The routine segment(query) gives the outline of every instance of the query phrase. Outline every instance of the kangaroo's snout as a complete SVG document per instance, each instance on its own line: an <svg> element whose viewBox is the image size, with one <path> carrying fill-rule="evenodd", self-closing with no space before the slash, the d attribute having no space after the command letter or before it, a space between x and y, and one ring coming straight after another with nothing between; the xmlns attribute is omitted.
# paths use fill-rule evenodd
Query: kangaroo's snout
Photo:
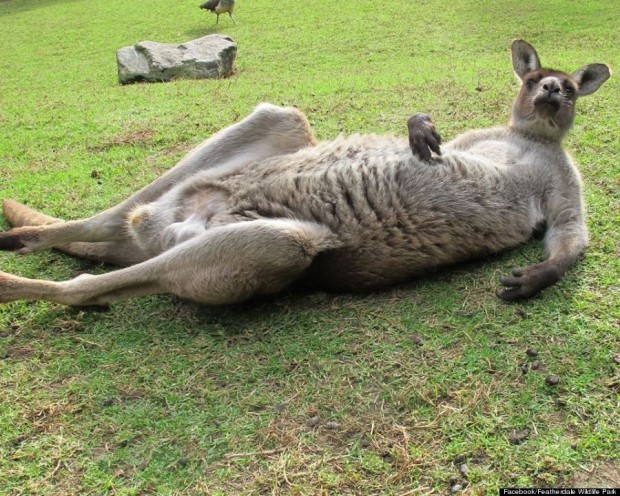
<svg viewBox="0 0 620 496"><path fill-rule="evenodd" d="M533 102L535 107L538 112L546 116L552 117L560 108L562 104L561 85L558 79L554 77L548 77L541 80L539 84L539 87L534 97Z"/></svg>
<svg viewBox="0 0 620 496"><path fill-rule="evenodd" d="M542 91L546 91L550 94L559 94L561 89L559 81L555 78L549 77L545 78L541 81Z"/></svg>

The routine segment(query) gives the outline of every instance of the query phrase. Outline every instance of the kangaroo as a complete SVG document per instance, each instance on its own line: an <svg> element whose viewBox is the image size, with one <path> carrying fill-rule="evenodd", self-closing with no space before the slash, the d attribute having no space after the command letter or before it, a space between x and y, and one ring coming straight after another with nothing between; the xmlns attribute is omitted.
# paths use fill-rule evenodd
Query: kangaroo
<svg viewBox="0 0 620 496"><path fill-rule="evenodd" d="M330 291L368 290L396 284L439 267L513 248L529 240L535 231L544 227L546 259L501 279L500 297L508 301L530 297L559 280L569 265L584 251L588 240L579 173L560 144L573 122L576 98L595 92L611 75L606 64L589 64L571 74L543 68L534 47L518 39L512 43L512 66L522 82L508 126L467 132L443 146L429 116L419 114L408 120L409 139L374 135L342 137L318 144L305 116L296 109L262 104L243 120L219 132L194 149L170 171L118 205L87 219L67 222L47 216L9 199L3 202L4 215L15 228L0 234L0 248L23 254L52 247L76 256L117 264L125 267L102 275L84 275L62 282L28 279L0 272L0 303L21 300L46 300L69 305L107 305L116 300L143 295L169 293L205 304L225 304L279 291L295 282Z"/></svg>

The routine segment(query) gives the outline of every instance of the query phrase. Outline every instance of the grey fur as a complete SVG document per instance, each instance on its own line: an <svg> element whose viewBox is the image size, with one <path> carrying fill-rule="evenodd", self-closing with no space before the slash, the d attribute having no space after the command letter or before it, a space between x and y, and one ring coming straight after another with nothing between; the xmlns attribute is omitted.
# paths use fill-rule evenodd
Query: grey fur
<svg viewBox="0 0 620 496"><path fill-rule="evenodd" d="M327 290L352 291L389 286L442 266L499 252L526 242L534 231L546 225L545 247L547 259L501 280L505 288L499 295L507 300L530 297L557 280L586 247L588 239L579 173L560 143L573 122L576 96L594 92L609 76L609 69L601 64L586 66L573 75L541 69L538 55L528 43L518 40L513 43L513 66L524 84L516 100L510 126L469 132L442 146L428 116L413 121L409 133L416 133L418 123L427 129L416 135L416 147L410 147L411 139L358 134L317 145L306 119L299 111L262 104L245 120L220 132L192 152L171 171L118 206L89 219L65 223L37 213L9 199L4 204L4 214L16 228L0 235L0 247L25 253L54 246L75 255L132 266L102 276L85 276L59 283L25 279L0 272L0 301L43 299L72 305L105 304L118 299L145 294L170 293L208 304L238 302L257 294L275 293L296 280ZM435 154L429 161L416 155L416 149L426 156L424 138Z"/></svg>

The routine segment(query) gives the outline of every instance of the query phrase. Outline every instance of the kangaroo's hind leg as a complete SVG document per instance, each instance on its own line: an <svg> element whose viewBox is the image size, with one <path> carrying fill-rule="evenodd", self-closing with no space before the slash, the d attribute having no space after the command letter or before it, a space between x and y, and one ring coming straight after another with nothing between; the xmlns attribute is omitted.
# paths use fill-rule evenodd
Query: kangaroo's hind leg
<svg viewBox="0 0 620 496"><path fill-rule="evenodd" d="M280 290L295 280L307 268L318 253L339 244L330 229L315 223L278 219L265 219L230 224L212 229L144 262L102 275L82 275L72 280L57 282L22 278L0 272L0 303L21 300L45 300L68 305L105 305L120 299L149 294L172 293L184 298L207 304L222 304L239 302L258 294L270 294Z"/></svg>
<svg viewBox="0 0 620 496"><path fill-rule="evenodd" d="M152 202L174 186L196 173L209 169L215 178L229 174L249 164L271 157L295 152L305 147L315 145L316 140L306 117L297 109L290 107L281 107L266 103L262 103L245 119L218 132L191 151L176 165L168 172L111 210L117 214L121 212L125 214L138 205Z"/></svg>
<svg viewBox="0 0 620 496"><path fill-rule="evenodd" d="M104 262L120 266L126 266L141 262L150 257L129 238L112 241L94 242L76 242L55 246L54 248L70 255L89 260ZM3 201L3 211L6 218L13 227L31 226L40 226L65 222L63 220L42 214L18 202L8 199Z"/></svg>
<svg viewBox="0 0 620 496"><path fill-rule="evenodd" d="M279 107L268 104L260 104L252 114L240 122L217 133L191 152L166 174L153 182L120 204L85 220L52 223L48 225L19 227L6 233L0 233L0 249L16 251L23 253L79 242L100 242L123 241L131 246L132 241L125 227L128 213L138 205L149 203L157 199L176 184L200 171L209 169L214 178L229 174L249 164L274 156L291 153L316 143L314 136L304 115L296 109ZM84 257L80 253L80 249L73 253Z"/></svg>

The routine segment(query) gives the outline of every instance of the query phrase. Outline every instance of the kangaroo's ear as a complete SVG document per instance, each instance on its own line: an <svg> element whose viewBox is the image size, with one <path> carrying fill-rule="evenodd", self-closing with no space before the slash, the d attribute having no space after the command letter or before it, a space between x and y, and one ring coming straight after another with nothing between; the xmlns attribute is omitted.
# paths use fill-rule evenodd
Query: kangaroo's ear
<svg viewBox="0 0 620 496"><path fill-rule="evenodd" d="M578 85L578 96L584 96L595 92L611 75L609 67L604 64L590 64L581 68L571 75L572 77Z"/></svg>
<svg viewBox="0 0 620 496"><path fill-rule="evenodd" d="M514 40L511 46L513 67L515 72L519 77L521 79L523 79L524 75L541 67L540 60L536 51L530 44L522 40Z"/></svg>

